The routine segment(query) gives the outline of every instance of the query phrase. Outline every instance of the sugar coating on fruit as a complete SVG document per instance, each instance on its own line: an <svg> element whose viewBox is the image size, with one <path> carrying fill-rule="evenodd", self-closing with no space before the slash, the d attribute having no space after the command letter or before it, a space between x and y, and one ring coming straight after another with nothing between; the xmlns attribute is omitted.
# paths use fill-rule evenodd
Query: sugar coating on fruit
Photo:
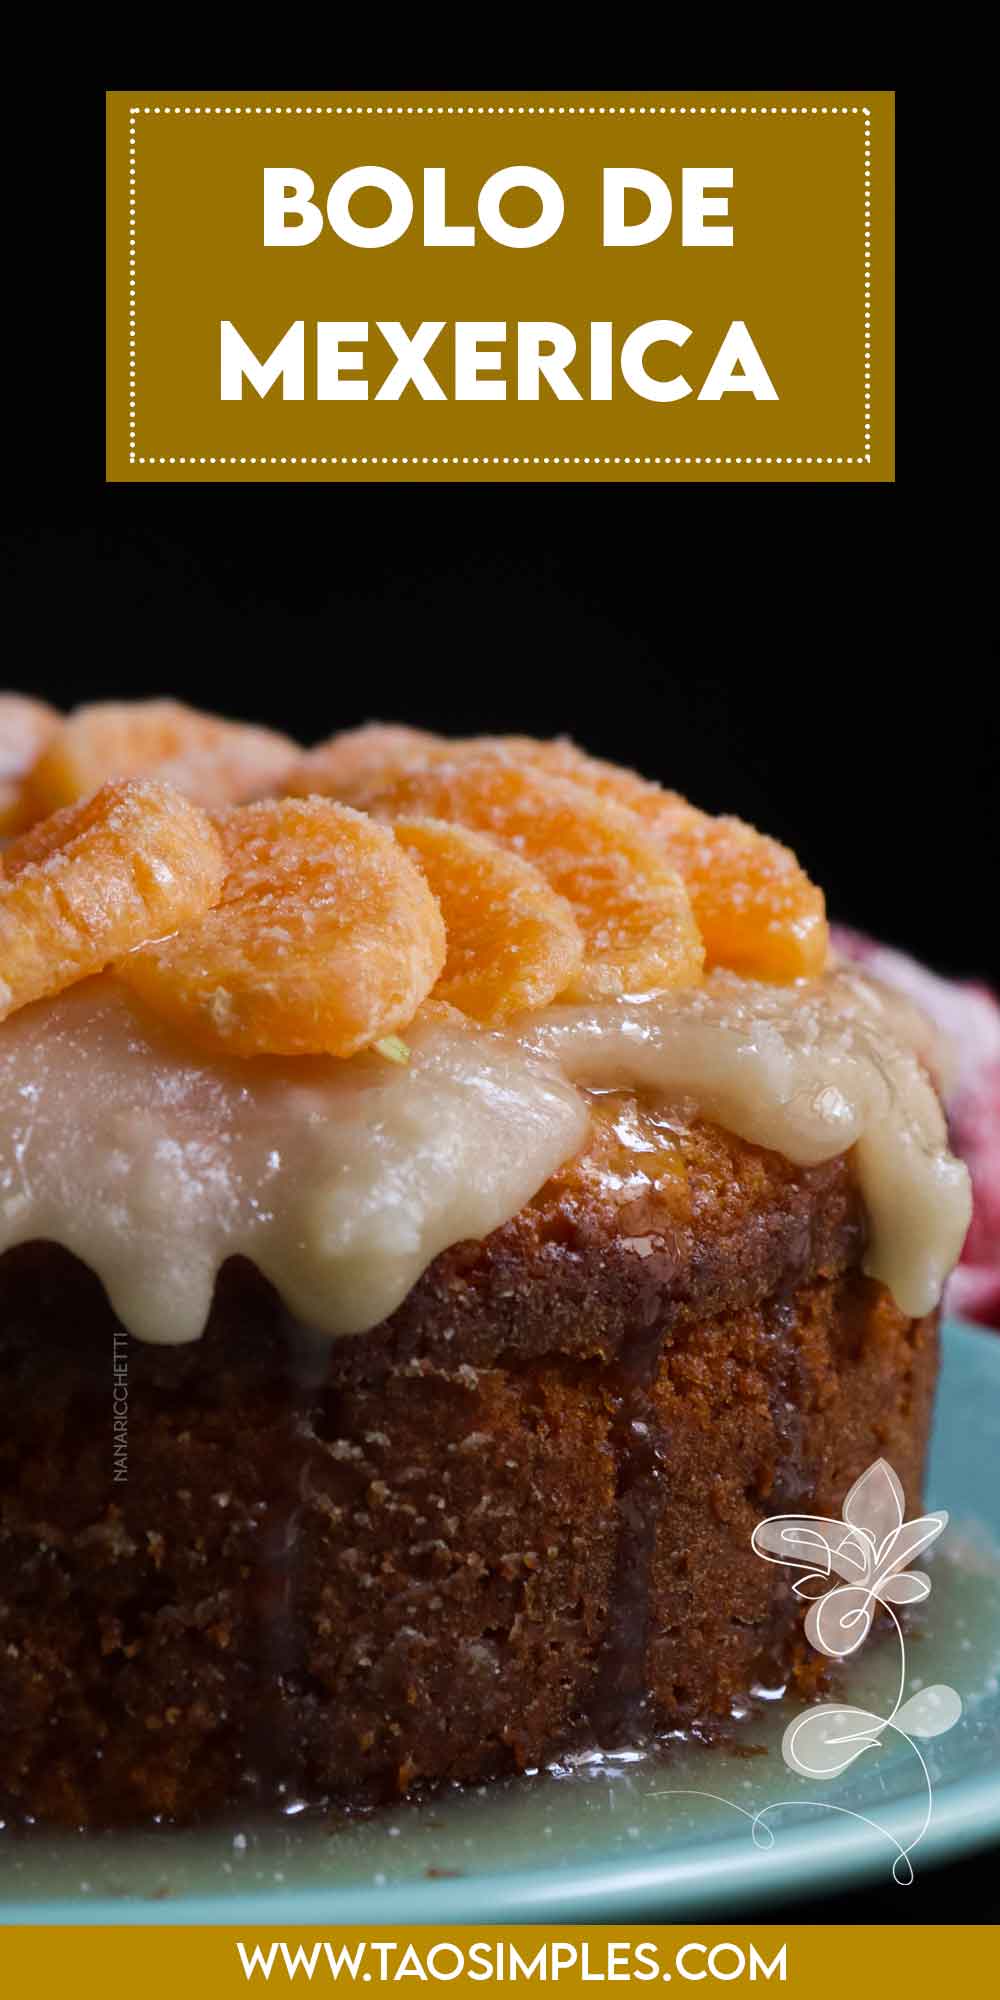
<svg viewBox="0 0 1000 2000"><path fill-rule="evenodd" d="M684 881L704 945L706 967L721 966L780 983L821 974L829 959L829 937L822 891L809 880L792 851L740 820L706 814L677 794L623 767L589 755L566 738L543 740L516 735L451 740L385 726L342 734L319 787L364 807L399 776L441 762L461 763L488 755L567 779L639 817Z"/></svg>
<svg viewBox="0 0 1000 2000"><path fill-rule="evenodd" d="M736 818L700 816L698 821L679 823L666 837L666 846L686 881L706 948L707 963L780 984L821 975L829 961L829 933L823 892L807 877L791 850Z"/></svg>
<svg viewBox="0 0 1000 2000"><path fill-rule="evenodd" d="M373 780L382 781L396 772L419 766L447 754L448 740L409 726L370 723L352 730L340 732L301 755L287 776L282 789L295 796L329 795L349 804L363 804L364 795Z"/></svg>
<svg viewBox="0 0 1000 2000"><path fill-rule="evenodd" d="M34 807L26 788L26 780L46 745L59 727L61 718L56 710L36 699L16 693L1 693L0 698L0 837L18 833L34 817Z"/></svg>
<svg viewBox="0 0 1000 2000"><path fill-rule="evenodd" d="M583 958L583 939L571 905L551 887L540 870L491 838L461 825L434 819L397 819L392 823L398 841L421 868L441 906L447 932L447 957L434 994L483 1024L497 1024L518 1011L546 1006L578 978Z"/></svg>
<svg viewBox="0 0 1000 2000"><path fill-rule="evenodd" d="M215 817L225 852L227 873L218 906L198 922L122 961L118 973L152 1008L205 1046L239 1056L313 1054L348 1056L407 1026L444 967L446 946L442 914L424 876L387 828L334 801L315 797L235 807Z"/></svg>
<svg viewBox="0 0 1000 2000"><path fill-rule="evenodd" d="M89 800L56 813L12 842L3 854L0 877L0 1017L103 969L119 956L198 918L219 899L226 872L221 840L208 817L181 794L153 781L106 784Z"/></svg>
<svg viewBox="0 0 1000 2000"><path fill-rule="evenodd" d="M635 813L647 825L685 881L705 947L706 967L720 966L777 983L820 975L828 962L829 940L823 893L808 877L790 849L737 818L706 815L678 795L624 768L589 755L564 738L544 742L525 737L480 739L481 746L568 778Z"/></svg>
<svg viewBox="0 0 1000 2000"><path fill-rule="evenodd" d="M580 1090L646 1089L667 1105L678 1095L739 1136L806 1165L852 1148L870 1225L865 1267L915 1317L934 1305L968 1220L968 1176L950 1156L941 1112L906 1031L841 974L823 977L828 939L822 898L788 851L734 818L709 818L676 795L565 744L520 738L447 740L381 725L343 734L296 763L299 794L205 813L184 792L224 799L288 782L287 742L167 703L98 705L54 723L21 788L37 802L105 776L109 760L177 774L182 789L145 777L121 777L24 830L0 859L0 1020L14 1013L0 1040L0 1246L47 1234L91 1261L131 1330L149 1339L193 1339L205 1319L217 1267L230 1253L251 1255L302 1320L331 1332L358 1331L389 1312L439 1249L507 1219L582 1142L588 1121Z"/></svg>
<svg viewBox="0 0 1000 2000"><path fill-rule="evenodd" d="M62 721L31 773L31 787L39 813L46 813L89 794L106 780L147 775L168 783L209 809L248 800L279 790L300 752L292 740L272 730L206 714L167 698L141 701L96 703L79 707Z"/></svg>
<svg viewBox="0 0 1000 2000"><path fill-rule="evenodd" d="M400 773L386 785L374 784L368 796L372 811L392 817L427 816L449 820L487 834L538 868L554 890L570 904L583 937L584 959L568 990L582 998L613 997L632 991L667 988L697 981L701 976L702 946L684 884L634 816L571 783L501 757L485 755Z"/></svg>

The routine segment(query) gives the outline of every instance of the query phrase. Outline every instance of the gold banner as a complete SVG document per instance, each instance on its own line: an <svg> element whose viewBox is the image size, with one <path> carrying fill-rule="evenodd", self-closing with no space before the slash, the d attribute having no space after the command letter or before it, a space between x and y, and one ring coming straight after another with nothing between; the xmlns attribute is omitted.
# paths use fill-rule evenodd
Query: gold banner
<svg viewBox="0 0 1000 2000"><path fill-rule="evenodd" d="M482 93L108 93L108 476L114 480L583 481L883 481L893 478L892 92Z"/></svg>
<svg viewBox="0 0 1000 2000"><path fill-rule="evenodd" d="M596 1926L485 1928L461 1925L446 1931L420 1926L366 1931L299 1927L274 1931L163 1925L153 1936L145 1925L116 1927L10 1928L0 1934L0 1971L9 1992L72 1993L83 2000L136 1988L146 2000L176 2000L177 1993L231 1995L298 1988L311 1993L385 1984L448 1988L454 1994L484 1993L496 1985L553 1986L575 1995L627 1983L639 1988L668 1983L705 1994L719 1987L740 1992L747 1988L809 2000L877 2000L904 1987L913 2000L950 1991L973 1991L996 1981L997 1926L920 1926L902 1922L898 1925Z"/></svg>

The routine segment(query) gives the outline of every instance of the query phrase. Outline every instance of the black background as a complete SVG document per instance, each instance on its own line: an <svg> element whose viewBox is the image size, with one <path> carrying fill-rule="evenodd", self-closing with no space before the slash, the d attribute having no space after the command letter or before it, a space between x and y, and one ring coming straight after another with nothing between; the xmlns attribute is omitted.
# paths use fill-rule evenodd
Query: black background
<svg viewBox="0 0 1000 2000"><path fill-rule="evenodd" d="M8 632L17 636L4 678L58 702L160 691L281 726L307 741L374 715L449 730L569 731L594 751L633 763L709 808L738 812L790 842L827 890L832 912L957 973L999 973L992 819L997 767L995 681L970 512L929 432L903 432L899 484L868 487L105 487L99 403L89 420L57 396L19 411L9 390L8 424L25 423L27 450L4 547ZM228 10L216 31L173 10L169 45L129 12L98 89L81 89L68 48L59 176L93 157L98 206L104 84L188 88L295 85L411 89L510 83L513 24L491 20L491 55L474 59L470 8L393 28L391 78L381 64L379 32L346 45L340 21L311 9L304 69L295 76L279 48L265 64L236 50ZM835 48L824 16L769 8L770 43L762 44L760 15L676 8L633 16L645 56L630 57L629 15L559 17L557 60L532 21L529 86L660 86L889 87L898 68L887 30L881 48L868 10L838 9ZM847 1921L987 1921L997 1917L1000 1847L990 1855L921 1874L911 1891L886 1886L775 1913ZM77 260L67 295L92 332L93 382L101 381L101 279L95 238L80 229L61 253ZM36 322L35 387L60 330L51 315ZM44 265L28 218L32 261Z"/></svg>
<svg viewBox="0 0 1000 2000"><path fill-rule="evenodd" d="M985 512L975 513L955 456L970 430L966 405L945 406L945 345L922 334L901 342L900 381L914 373L913 421L901 427L899 484L874 486L240 487L103 486L101 402L25 397L8 382L6 423L24 426L29 472L5 549L10 620L31 636L16 680L58 702L161 690L286 728L306 741L365 718L414 720L445 730L569 731L593 750L633 763L709 808L737 812L789 842L827 891L832 914L913 951L944 971L1000 977L992 809L997 770L996 674L984 604ZM502 88L577 83L676 89L697 76L742 88L890 87L899 64L894 29L860 8L839 8L835 43L823 15L794 8L672 7L602 15L531 19L530 73L511 83L525 22L490 20L491 59L475 68L477 12L468 4L348 33L339 15L314 9L300 23L309 53L298 83L406 89L464 87L487 74ZM75 52L64 41L65 105L45 129L71 136L40 168L54 176L60 262L54 283L50 236L31 198L12 209L49 310L30 316L35 378L67 336L103 375L103 279L92 235L80 228L75 183L83 159L102 160L103 85L252 86L255 72L227 17L213 29L204 10L174 8L166 47L153 20L112 8L108 44L121 54L91 93L70 83ZM914 93L914 170L921 186L921 249L935 237L934 182L926 175L920 93ZM898 323L909 330L926 293L908 301L904 268ZM911 97L902 92L897 109L905 165ZM273 62L283 89L297 82L279 48ZM393 59L388 77L378 52L386 39Z"/></svg>
<svg viewBox="0 0 1000 2000"><path fill-rule="evenodd" d="M404 719L452 732L502 729L571 733L595 751L637 765L710 809L736 812L788 841L827 891L832 912L955 972L986 972L997 946L981 876L995 756L968 662L941 658L932 625L914 658L898 614L917 582L886 546L899 498L887 490L488 488L113 489L104 496L100 526L42 535L18 554L21 582L44 606L52 572L102 640L97 661L79 646L45 648L38 687L61 703L99 692L173 691L202 704L273 722L308 740L369 717ZM41 615L63 622L65 605L51 599Z"/></svg>

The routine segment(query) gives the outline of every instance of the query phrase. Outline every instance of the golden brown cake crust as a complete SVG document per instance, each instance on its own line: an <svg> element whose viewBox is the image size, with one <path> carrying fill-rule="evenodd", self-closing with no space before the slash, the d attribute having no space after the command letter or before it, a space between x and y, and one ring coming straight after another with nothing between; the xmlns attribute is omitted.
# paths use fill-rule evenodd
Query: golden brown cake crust
<svg viewBox="0 0 1000 2000"><path fill-rule="evenodd" d="M798 1641L799 1612L782 1572L752 1554L751 1529L765 1512L838 1510L848 1486L878 1454L889 1457L912 1501L919 1495L936 1365L936 1320L910 1321L860 1272L864 1221L847 1161L802 1170L683 1114L618 1096L599 1101L589 1149L503 1229L440 1255L392 1318L368 1334L318 1346L301 1341L269 1288L244 1264L225 1268L205 1340L171 1350L129 1342L129 1483L113 1486L110 1417L113 1318L94 1279L57 1248L30 1245L0 1260L0 1797L10 1813L80 1823L191 1816L284 1797L380 1798L422 1779L472 1779L539 1763L569 1743L718 1720L760 1675L791 1670L807 1688L815 1670Z"/></svg>

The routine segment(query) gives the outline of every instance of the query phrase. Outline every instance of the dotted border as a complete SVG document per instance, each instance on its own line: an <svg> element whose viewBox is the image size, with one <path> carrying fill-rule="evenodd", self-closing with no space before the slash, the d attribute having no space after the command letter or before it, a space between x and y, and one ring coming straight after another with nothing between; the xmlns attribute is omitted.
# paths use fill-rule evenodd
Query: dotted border
<svg viewBox="0 0 1000 2000"><path fill-rule="evenodd" d="M714 465L870 465L872 448L871 273L871 114L869 106L789 106L661 105L505 105L137 106L129 107L128 400L129 463L143 465L272 465L405 466ZM572 116L823 115L864 117L864 453L857 456L614 456L416 456L318 455L312 456L138 455L136 449L136 191L137 187L136 118L151 115L256 115L353 116L425 115Z"/></svg>
<svg viewBox="0 0 1000 2000"><path fill-rule="evenodd" d="M290 455L284 456L163 455L141 457L133 461L140 464L325 465L505 465L703 465L762 465L803 464L850 465L870 462L869 458L844 456L725 456L557 456L446 456L382 456Z"/></svg>
<svg viewBox="0 0 1000 2000"><path fill-rule="evenodd" d="M862 115L870 119L869 107L849 106L719 106L635 105L623 106L447 105L425 106L364 105L286 106L130 106L130 118L139 115L416 115L652 115Z"/></svg>
<svg viewBox="0 0 1000 2000"><path fill-rule="evenodd" d="M129 124L128 209L129 213L128 234L129 249L128 258L128 401L129 460L131 464L146 462L136 458L136 111L130 109Z"/></svg>

